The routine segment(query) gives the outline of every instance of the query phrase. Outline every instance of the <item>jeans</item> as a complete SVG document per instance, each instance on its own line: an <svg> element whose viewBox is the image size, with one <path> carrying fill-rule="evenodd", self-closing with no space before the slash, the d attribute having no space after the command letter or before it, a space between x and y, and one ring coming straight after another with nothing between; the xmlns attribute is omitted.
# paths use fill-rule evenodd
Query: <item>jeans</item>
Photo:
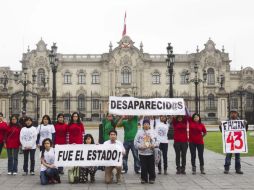
<svg viewBox="0 0 254 190"><path fill-rule="evenodd" d="M198 150L198 154L200 165L200 167L203 167L204 165L204 159L203 155L204 151L204 144L201 144L189 143L190 150L191 156L191 161L192 167L196 167L195 161L196 159L196 149Z"/></svg>
<svg viewBox="0 0 254 190"><path fill-rule="evenodd" d="M24 163L23 168L24 172L28 172L28 157L30 153L30 172L34 172L35 162L35 153L36 149L28 149L30 150L25 150L23 151L24 155Z"/></svg>
<svg viewBox="0 0 254 190"><path fill-rule="evenodd" d="M129 150L131 149L133 157L134 157L134 169L136 173L140 170L140 161L138 155L138 150L136 149L134 145L134 141L124 141L123 145L125 149L126 153L127 154L123 155L123 170L128 171L128 167L127 162L128 164L128 158Z"/></svg>
<svg viewBox="0 0 254 190"><path fill-rule="evenodd" d="M149 179L149 181L154 180L155 180L156 175L155 174L155 164L154 155L139 155L140 160L141 164L141 180L143 180L147 182L148 182L148 177ZM149 177L148 176L149 174Z"/></svg>
<svg viewBox="0 0 254 190"><path fill-rule="evenodd" d="M58 181L59 179L60 181L60 178L57 168L48 168L44 171L41 171L40 173L40 177L41 185L46 185L48 184L50 179L53 179Z"/></svg>
<svg viewBox="0 0 254 190"><path fill-rule="evenodd" d="M4 143L0 143L0 157L1 155L2 149L4 145Z"/></svg>
<svg viewBox="0 0 254 190"><path fill-rule="evenodd" d="M180 168L185 169L186 163L186 156L188 145L188 143L186 142L176 142L175 141L174 146L176 157L176 162L177 170L182 169ZM180 167L180 155L182 160L182 164Z"/></svg>
<svg viewBox="0 0 254 190"><path fill-rule="evenodd" d="M164 170L168 169L167 168L167 159L168 147L168 143L160 143L159 148L161 150L163 157ZM162 157L160 161L158 164L158 169L161 170L161 163Z"/></svg>
<svg viewBox="0 0 254 190"><path fill-rule="evenodd" d="M19 148L7 148L8 162L8 172L17 173L18 160L18 156Z"/></svg>
<svg viewBox="0 0 254 190"><path fill-rule="evenodd" d="M225 170L229 171L229 170L231 163L232 153L227 153L226 155L224 169L225 167ZM241 169L240 157L240 153L235 153L235 169L236 171Z"/></svg>

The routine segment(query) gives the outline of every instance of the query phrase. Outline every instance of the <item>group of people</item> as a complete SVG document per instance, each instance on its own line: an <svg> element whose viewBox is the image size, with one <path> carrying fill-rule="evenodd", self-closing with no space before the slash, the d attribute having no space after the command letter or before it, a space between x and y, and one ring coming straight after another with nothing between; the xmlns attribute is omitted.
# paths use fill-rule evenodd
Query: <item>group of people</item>
<svg viewBox="0 0 254 190"><path fill-rule="evenodd" d="M100 130L99 142L105 144L115 144L122 147L123 159L123 163L122 167L109 166L100 168L105 171L105 181L107 184L112 183L112 172L116 168L116 182L121 184L123 174L128 172L128 159L130 149L134 159L134 170L136 174L141 174L141 184L148 183L153 184L156 178L155 169L155 152L159 149L162 155L158 163L158 175L162 174L162 158L163 160L163 171L164 175L168 175L168 132L170 127L173 127L174 135L173 134L176 166L176 174L186 174L186 157L188 146L190 150L191 156L192 174L196 175L196 151L198 154L201 174L205 174L204 165L204 137L207 133L205 126L201 121L199 114L195 113L191 116L161 116L157 117L119 116L116 117L108 113L103 120L99 130ZM41 163L40 174L41 185L45 185L51 183L61 183L60 174L64 174L64 167L55 167L54 162L55 154L54 149L54 145L71 144L95 144L94 137L90 134L85 134L85 127L81 121L78 113L74 112L71 117L69 123L65 123L64 115L60 113L57 117L57 122L53 125L48 115L44 115L40 124L34 128L32 118L28 117L23 118L23 120L19 120L15 115L11 116L9 124L3 121L3 114L0 112L0 156L3 147L5 146L7 150L8 160L8 175L17 175L19 146L21 145L24 153L23 176L34 175L35 163L35 154L37 146L40 150ZM89 174L91 183L95 182L95 173L99 167L79 167L79 181L87 184ZM123 143L117 139L117 127L124 127L124 139ZM225 175L229 172L230 163L232 155L227 153L225 163ZM236 173L242 174L240 162L240 154L236 154ZM232 110L230 113L230 119L239 119L237 115L237 111ZM28 170L28 164L30 156L30 167Z"/></svg>

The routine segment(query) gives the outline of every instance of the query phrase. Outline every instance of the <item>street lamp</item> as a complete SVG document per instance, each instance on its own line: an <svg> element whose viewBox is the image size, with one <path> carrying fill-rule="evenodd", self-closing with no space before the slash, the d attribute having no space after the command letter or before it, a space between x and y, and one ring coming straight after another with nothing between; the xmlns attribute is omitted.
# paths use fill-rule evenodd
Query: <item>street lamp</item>
<svg viewBox="0 0 254 190"><path fill-rule="evenodd" d="M168 43L167 50L167 60L166 58L167 65L169 76L169 98L173 98L173 68L175 61L175 55L173 53L173 46L172 48L171 43Z"/></svg>
<svg viewBox="0 0 254 190"><path fill-rule="evenodd" d="M191 83L191 82L195 84L195 113L198 113L198 98L197 85L198 87L199 83L204 82L206 82L207 78L207 74L206 70L203 70L203 79L200 79L198 75L198 66L196 62L194 66L194 71L195 77L193 79L189 79L189 75L190 75L189 71L187 70L185 74L186 75L186 79L187 83Z"/></svg>
<svg viewBox="0 0 254 190"><path fill-rule="evenodd" d="M224 90L223 85L225 81L225 77L222 73L217 79L217 81L220 85L220 90L223 90L223 88Z"/></svg>
<svg viewBox="0 0 254 190"><path fill-rule="evenodd" d="M53 77L53 82L52 99L52 105L53 115L52 119L55 123L56 119L56 74L58 65L57 64L58 61L57 56L57 48L56 43L52 43L54 44L51 47L51 49L49 55L49 61L51 66Z"/></svg>
<svg viewBox="0 0 254 190"><path fill-rule="evenodd" d="M23 104L22 111L26 112L26 107L27 101L26 96L27 98L27 86L30 84L34 84L36 81L36 75L34 72L32 76L32 81L28 80L27 77L27 69L25 66L23 69L24 77L23 79L19 79L20 74L16 72L14 75L15 78L14 79L17 84L21 84L24 88L23 89L23 102L22 100Z"/></svg>

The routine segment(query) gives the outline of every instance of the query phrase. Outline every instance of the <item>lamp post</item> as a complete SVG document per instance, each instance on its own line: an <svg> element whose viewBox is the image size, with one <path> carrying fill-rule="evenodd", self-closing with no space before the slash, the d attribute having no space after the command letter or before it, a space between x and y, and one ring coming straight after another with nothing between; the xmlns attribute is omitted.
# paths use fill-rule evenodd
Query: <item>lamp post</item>
<svg viewBox="0 0 254 190"><path fill-rule="evenodd" d="M189 71L186 71L185 76L186 74L186 80L188 83L192 83L191 82L195 84L195 113L198 113L198 95L197 88L199 84L199 83L204 82L206 82L207 77L207 73L206 70L203 70L203 79L200 79L198 75L198 67L197 63L195 63L194 68L194 73L195 75L193 79L189 79L189 75L190 75Z"/></svg>
<svg viewBox="0 0 254 190"><path fill-rule="evenodd" d="M173 53L173 46L172 48L171 43L168 43L168 45L166 49L167 49L167 60L166 58L167 65L169 76L169 98L173 98L173 68L175 61L175 55Z"/></svg>
<svg viewBox="0 0 254 190"><path fill-rule="evenodd" d="M222 73L217 79L217 81L220 85L220 90L223 90L224 89L223 85L225 81L225 77Z"/></svg>
<svg viewBox="0 0 254 190"><path fill-rule="evenodd" d="M23 89L23 99L22 103L23 103L22 111L26 113L26 109L27 101L26 96L27 98L27 86L30 84L34 84L36 80L36 75L34 72L32 76L32 81L28 80L27 77L27 69L25 66L23 69L24 77L23 79L19 79L19 77L20 75L16 72L14 75L15 78L14 79L17 84L21 84L24 88Z"/></svg>
<svg viewBox="0 0 254 190"><path fill-rule="evenodd" d="M55 123L56 119L56 80L57 66L58 68L57 61L58 63L57 54L57 48L56 43L53 43L52 47L51 45L51 49L49 55L49 61L51 66L53 77L53 82L52 99L52 106L53 114L52 119Z"/></svg>

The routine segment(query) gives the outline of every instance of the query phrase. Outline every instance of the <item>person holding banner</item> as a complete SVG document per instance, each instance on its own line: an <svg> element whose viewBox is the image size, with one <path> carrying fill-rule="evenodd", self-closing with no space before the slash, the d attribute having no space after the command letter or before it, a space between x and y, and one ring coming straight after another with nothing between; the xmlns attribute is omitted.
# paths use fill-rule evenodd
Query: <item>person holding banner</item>
<svg viewBox="0 0 254 190"><path fill-rule="evenodd" d="M187 127L187 120L184 116L180 115L177 116L172 119L172 123L174 130L174 146L176 157L176 170L177 170L176 174L186 174L185 170L186 162L186 155L188 147ZM180 166L180 156L181 158L182 163Z"/></svg>
<svg viewBox="0 0 254 190"><path fill-rule="evenodd" d="M135 138L134 142L135 146L138 150L141 166L141 184L148 183L148 178L150 184L154 184L156 176L155 173L155 165L154 152L154 148L158 147L159 145L157 140L156 142L156 138L153 131L150 128L150 120L148 119L144 119L143 122L143 129L138 132Z"/></svg>
<svg viewBox="0 0 254 190"><path fill-rule="evenodd" d="M232 153L226 153L225 163L224 168L224 174L229 174L229 171L231 163ZM242 170L241 170L240 153L235 153L235 166L236 174L243 174ZM240 120L240 118L238 116L238 111L235 109L231 109L230 112L230 116L229 121L236 120ZM248 126L246 123L245 127L246 131L248 130ZM220 127L220 131L222 131L222 127L220 124L219 129Z"/></svg>
<svg viewBox="0 0 254 190"><path fill-rule="evenodd" d="M85 132L85 128L82 122L78 113L76 112L75 112L71 115L71 119L70 122L68 126L69 142L69 144L83 144L83 139Z"/></svg>
<svg viewBox="0 0 254 190"><path fill-rule="evenodd" d="M107 113L106 116L107 117L102 120L103 133L102 134L103 138L103 142L104 142L110 139L109 137L109 133L113 128L114 130L116 126L116 122L112 114Z"/></svg>
<svg viewBox="0 0 254 190"><path fill-rule="evenodd" d="M59 113L57 117L57 122L54 126L55 128L55 144L61 145L66 144L67 144L67 136L68 126L64 121L64 114L60 113ZM63 167L58 167L58 170L60 174L64 174Z"/></svg>
<svg viewBox="0 0 254 190"><path fill-rule="evenodd" d="M136 174L140 174L141 173L140 168L140 161L138 157L138 152L134 145L134 139L137 133L138 127L138 116L122 116L119 120L117 124L117 127L123 126L124 128L124 143L123 143L126 153L123 157L123 168L122 173L127 173L128 169L128 158L129 150L131 150L134 158L134 169Z"/></svg>
<svg viewBox="0 0 254 190"><path fill-rule="evenodd" d="M51 139L49 138L47 138L43 140L42 145L43 147L41 153L41 162L40 177L41 185L43 185L61 183L61 182L58 170L54 164L55 158L55 152L53 147L53 143Z"/></svg>
<svg viewBox="0 0 254 190"><path fill-rule="evenodd" d="M200 115L196 113L194 113L189 119L189 146L191 155L192 173L194 176L196 173L196 166L195 162L196 158L196 149L198 152L198 156L200 164L200 168L201 174L205 174L204 169L204 155L203 157L204 149L204 142L203 138L207 133L205 126L201 121Z"/></svg>
<svg viewBox="0 0 254 190"><path fill-rule="evenodd" d="M113 169L116 169L117 173L116 172L117 183L120 184L121 184L121 177L122 179L121 173L122 167L120 166L108 166L106 167L105 168L105 183L108 184L112 183ZM122 153L124 156L126 152L125 151L123 144L119 141L117 139L117 131L113 129L109 132L109 137L111 138L107 141L103 143L106 145L111 145L113 144L120 147L122 149Z"/></svg>

